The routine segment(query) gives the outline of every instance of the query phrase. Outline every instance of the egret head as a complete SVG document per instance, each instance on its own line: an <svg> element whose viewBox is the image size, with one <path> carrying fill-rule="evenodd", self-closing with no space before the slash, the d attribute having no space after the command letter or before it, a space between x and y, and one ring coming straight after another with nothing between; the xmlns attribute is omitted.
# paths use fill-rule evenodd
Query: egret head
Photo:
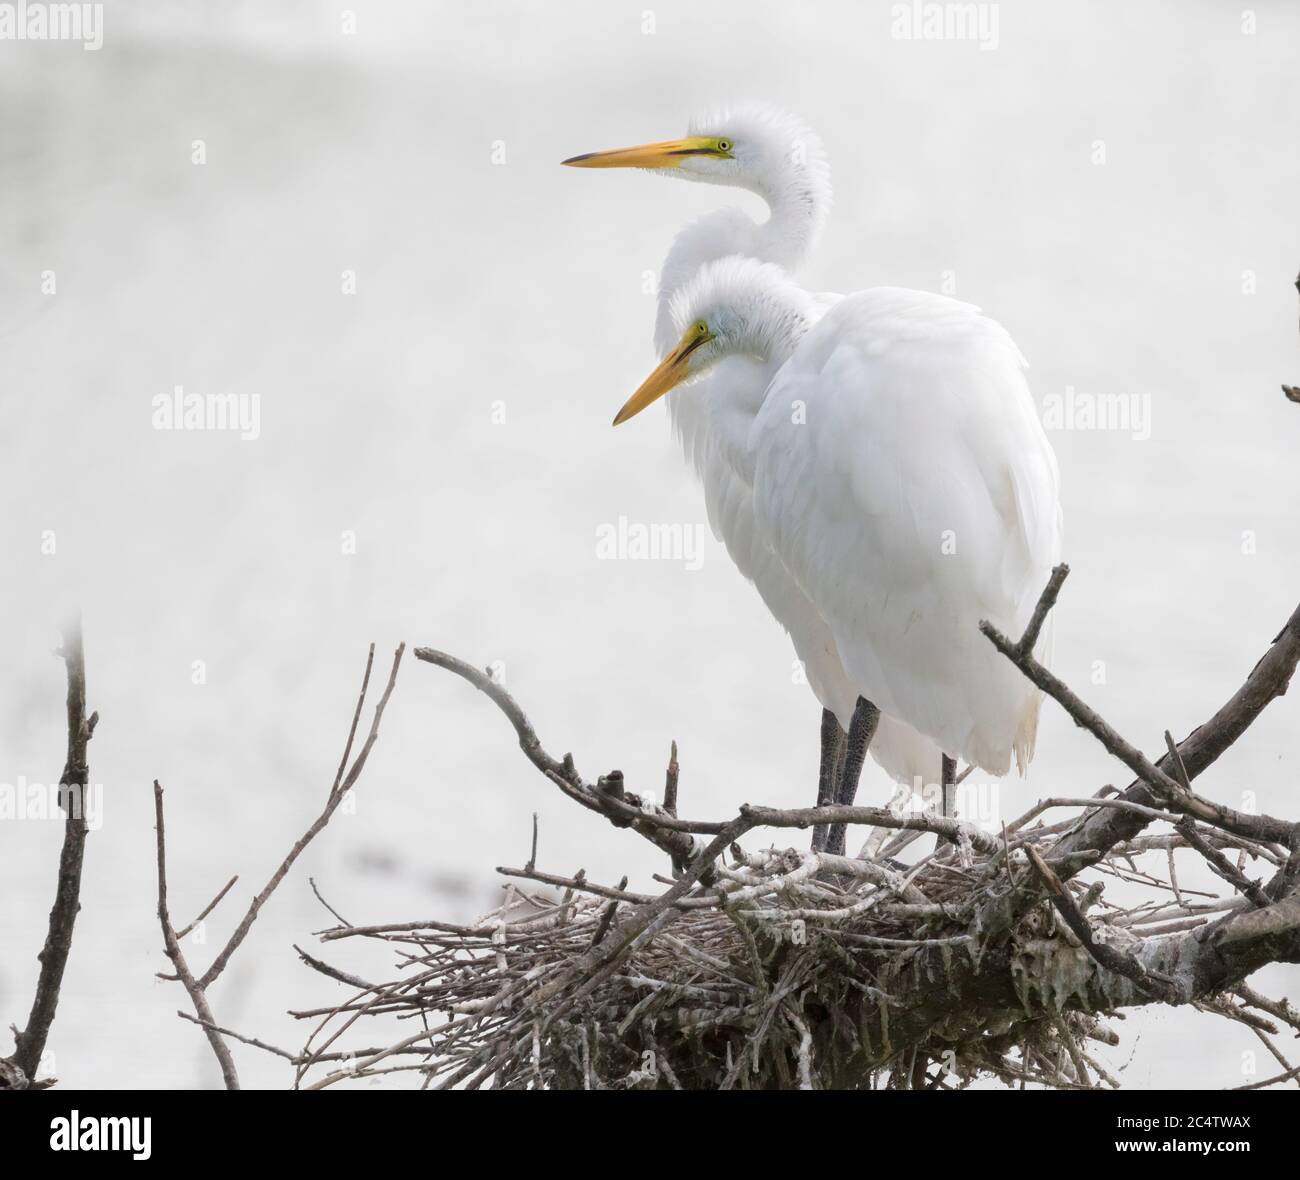
<svg viewBox="0 0 1300 1180"><path fill-rule="evenodd" d="M770 199L792 184L809 189L811 198L829 199L829 172L819 138L797 117L765 103L749 103L692 118L686 137L627 148L587 153L562 161L569 166L591 168L641 168L684 179L746 188Z"/></svg>
<svg viewBox="0 0 1300 1180"><path fill-rule="evenodd" d="M777 266L738 255L708 263L674 295L671 310L679 340L616 415L614 426L631 418L677 386L694 379L727 356L749 356L761 361L783 363L811 321L812 299Z"/></svg>

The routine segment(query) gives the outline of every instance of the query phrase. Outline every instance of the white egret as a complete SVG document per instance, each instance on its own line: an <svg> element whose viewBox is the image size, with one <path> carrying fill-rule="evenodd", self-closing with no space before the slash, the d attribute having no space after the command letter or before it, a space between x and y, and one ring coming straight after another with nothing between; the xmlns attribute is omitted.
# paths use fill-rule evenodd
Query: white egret
<svg viewBox="0 0 1300 1180"><path fill-rule="evenodd" d="M859 697L841 663L830 628L773 551L755 537L753 487L719 440L715 407L739 405L757 411L770 374L750 357L728 357L668 402L672 426L702 482L710 524L741 572L754 583L767 607L789 634L812 690L824 707L819 802L852 802L868 743L873 757L900 784L934 781L944 769L939 749L911 727L877 711ZM564 162L577 167L650 169L667 176L744 188L762 197L770 209L767 221L759 223L737 208L718 210L689 224L677 235L661 269L654 346L663 357L676 341L671 311L672 296L706 263L735 253L797 269L815 243L830 209L829 171L819 139L797 118L760 103L695 119L686 138L577 156ZM836 301L838 295L819 295L811 303L814 316ZM841 830L831 837L838 846L844 837Z"/></svg>
<svg viewBox="0 0 1300 1180"><path fill-rule="evenodd" d="M982 618L1013 635L1024 629L1061 546L1058 468L1023 376L1023 359L1006 330L970 305L926 292L882 287L845 297L818 318L812 298L776 267L736 256L708 264L674 296L671 309L678 342L617 414L616 425L728 357L747 357L772 378L762 398L733 398L728 387L709 387L715 441L753 489L754 527L827 622L845 671L858 693L935 741L944 750L999 776L1028 762L1033 752L1041 694L977 632Z"/></svg>

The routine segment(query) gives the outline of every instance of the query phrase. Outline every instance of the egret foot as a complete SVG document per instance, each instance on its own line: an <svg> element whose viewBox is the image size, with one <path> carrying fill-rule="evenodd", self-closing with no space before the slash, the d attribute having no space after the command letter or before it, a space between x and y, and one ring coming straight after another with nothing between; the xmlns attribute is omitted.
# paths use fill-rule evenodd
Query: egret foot
<svg viewBox="0 0 1300 1180"><path fill-rule="evenodd" d="M866 755L878 724L880 715L879 709L864 697L859 697L845 742L843 763L837 780L834 803L851 806L855 799ZM830 825L825 851L837 855L844 855L846 825L838 823Z"/></svg>

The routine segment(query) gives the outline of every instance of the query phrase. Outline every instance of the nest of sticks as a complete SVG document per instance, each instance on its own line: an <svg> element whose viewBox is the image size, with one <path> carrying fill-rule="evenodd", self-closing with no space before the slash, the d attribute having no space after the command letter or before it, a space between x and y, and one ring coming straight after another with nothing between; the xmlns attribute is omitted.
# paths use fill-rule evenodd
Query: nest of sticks
<svg viewBox="0 0 1300 1180"><path fill-rule="evenodd" d="M1291 821L1236 811L1195 793L1192 781L1242 734L1266 704L1284 692L1300 653L1299 608L1235 694L1203 725L1152 763L1033 658L1034 644L1068 570L1057 569L1024 636L1015 641L984 625L990 641L1137 776L1124 792L1107 787L1087 799L1045 798L996 832L908 806L778 809L746 805L730 820L698 823L677 817L677 751L670 760L662 802L632 794L616 771L588 784L569 757L548 755L520 707L491 676L439 651L416 648L416 658L461 676L490 697L512 722L524 753L547 779L575 802L648 839L668 855L672 874L657 895L538 870L535 858L512 870L501 907L466 925L427 921L371 926L340 924L320 933L327 945L360 938L397 952L395 979L374 984L303 952L304 962L350 989L337 1006L295 1014L313 1020L313 1032L294 1060L299 1086L322 1088L360 1077L403 1072L434 1088L963 1088L982 1078L1012 1086L1119 1087L1096 1050L1121 1043L1112 1022L1128 1008L1151 1004L1187 1005L1248 1027L1267 1047L1281 1073L1249 1086L1279 1084L1300 1074L1273 1038L1300 1032L1300 1013L1251 989L1246 977L1266 963L1300 960L1300 828ZM805 829L840 821L867 837L858 857L756 844L759 829ZM410 1022L395 1040L372 1046L381 1017Z"/></svg>

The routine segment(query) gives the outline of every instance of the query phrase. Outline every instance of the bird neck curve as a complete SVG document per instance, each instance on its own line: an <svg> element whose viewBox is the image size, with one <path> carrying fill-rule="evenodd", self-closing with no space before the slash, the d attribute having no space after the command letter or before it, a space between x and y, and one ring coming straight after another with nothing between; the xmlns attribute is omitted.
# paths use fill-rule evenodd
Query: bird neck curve
<svg viewBox="0 0 1300 1180"><path fill-rule="evenodd" d="M760 223L735 206L716 210L690 222L676 236L660 271L655 338L656 349L660 357L677 342L670 309L674 294L706 264L734 255L773 263L793 272L803 263L817 240L829 210L829 185L815 172L792 169L785 179L777 178L753 190L769 204L769 218Z"/></svg>
<svg viewBox="0 0 1300 1180"><path fill-rule="evenodd" d="M733 255L752 256L758 225L740 209L731 207L716 210L689 222L676 236L661 268L659 283L655 339L656 351L661 356L678 341L670 308L677 291L693 278L705 264Z"/></svg>
<svg viewBox="0 0 1300 1180"><path fill-rule="evenodd" d="M831 190L824 166L800 165L787 161L780 169L754 186L752 190L768 204L769 215L766 221L756 224L751 221L753 238L751 256L777 264L794 273L803 265L820 235L829 214Z"/></svg>

